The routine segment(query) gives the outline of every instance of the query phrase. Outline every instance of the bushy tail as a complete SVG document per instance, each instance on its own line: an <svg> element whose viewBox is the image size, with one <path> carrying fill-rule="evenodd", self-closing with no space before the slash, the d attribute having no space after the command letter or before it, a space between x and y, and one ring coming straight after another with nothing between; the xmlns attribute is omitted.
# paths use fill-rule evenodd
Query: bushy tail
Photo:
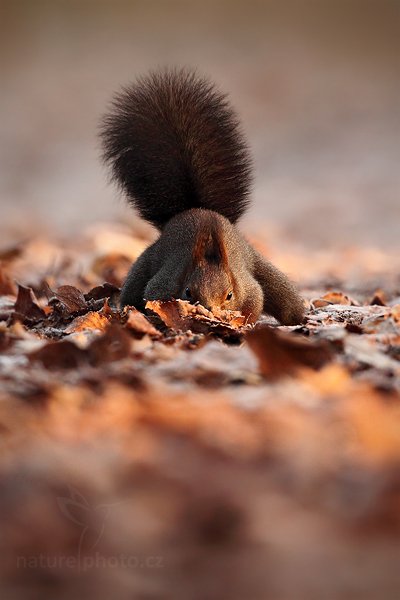
<svg viewBox="0 0 400 600"><path fill-rule="evenodd" d="M200 77L191 69L157 71L122 90L114 99L110 113L104 117L101 127L104 160L112 168L112 177L124 191L143 218L160 228L177 213L193 208L203 208L216 211L235 223L247 207L251 173L251 161L245 140L241 131L235 114L225 96L208 81Z"/></svg>

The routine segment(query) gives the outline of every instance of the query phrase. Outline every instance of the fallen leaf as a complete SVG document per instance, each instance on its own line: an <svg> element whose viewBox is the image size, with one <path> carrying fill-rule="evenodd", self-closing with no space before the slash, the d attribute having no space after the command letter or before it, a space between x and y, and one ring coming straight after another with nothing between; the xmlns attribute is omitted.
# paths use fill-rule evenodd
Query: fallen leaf
<svg viewBox="0 0 400 600"><path fill-rule="evenodd" d="M200 305L193 305L186 301L178 300L172 300L170 301L150 301L146 303L146 308L156 313L168 327L182 331L191 331L195 333L212 334L223 337L231 335L237 338L238 334L242 333L247 330L246 325L246 318L238 312L234 311L220 311L217 316Z"/></svg>
<svg viewBox="0 0 400 600"><path fill-rule="evenodd" d="M88 358L86 351L80 348L72 342L68 340L62 340L57 342L49 342L41 348L30 353L28 357L31 362L40 362L47 370L70 369L79 369L83 364L87 362Z"/></svg>
<svg viewBox="0 0 400 600"><path fill-rule="evenodd" d="M18 295L14 307L13 318L21 319L24 323L27 322L36 323L45 318L45 313L39 306L31 288L26 287L19 284L18 287Z"/></svg>
<svg viewBox="0 0 400 600"><path fill-rule="evenodd" d="M372 305L385 306L387 305L387 302L385 294L383 290L381 289L377 289L372 298L368 301L368 305Z"/></svg>
<svg viewBox="0 0 400 600"><path fill-rule="evenodd" d="M318 298L311 300L311 303L314 308L318 308L333 304L345 305L349 306L358 304L353 300L348 297L348 296L341 292L332 291L327 293L320 298Z"/></svg>
<svg viewBox="0 0 400 600"><path fill-rule="evenodd" d="M70 285L62 285L55 291L48 288L47 293L51 293L51 296L48 302L50 306L52 306L55 311L63 317L67 317L80 312L86 312L88 308L86 301L82 292L74 286Z"/></svg>
<svg viewBox="0 0 400 600"><path fill-rule="evenodd" d="M126 328L140 335L140 337L146 334L157 337L160 337L160 333L141 312L134 308L128 308L128 317L125 324Z"/></svg>
<svg viewBox="0 0 400 600"><path fill-rule="evenodd" d="M317 370L334 357L329 343L323 340L317 342L291 333L280 331L264 325L257 327L246 335L246 340L258 359L261 372L267 379L274 380L278 379L284 375L291 374L300 367L306 366Z"/></svg>
<svg viewBox="0 0 400 600"><path fill-rule="evenodd" d="M92 288L89 292L84 295L86 301L103 299L108 298L112 300L120 293L120 288L110 283L107 282L102 285Z"/></svg>
<svg viewBox="0 0 400 600"><path fill-rule="evenodd" d="M111 307L109 302L109 298L107 296L104 300L104 303L102 309L101 307L100 313L108 318L112 319L118 315L119 318L120 313L116 310Z"/></svg>
<svg viewBox="0 0 400 600"><path fill-rule="evenodd" d="M50 370L63 369L73 369L77 371L85 364L89 364L94 366L123 359L129 355L131 348L131 338L123 329L121 325L111 324L107 328L103 334L95 339L86 347L81 347L69 340L63 340L55 342L49 342L44 346L37 350L30 353L28 357L31 362L40 362L45 368Z"/></svg>
<svg viewBox="0 0 400 600"><path fill-rule="evenodd" d="M90 345L88 349L91 364L96 365L123 359L129 355L131 350L131 338L119 324L110 324L105 331L103 335L95 339Z"/></svg>
<svg viewBox="0 0 400 600"><path fill-rule="evenodd" d="M104 331L108 325L109 321L107 317L101 313L97 312L90 311L84 315L79 316L74 319L68 326L65 330L66 334L74 333L86 330L99 330Z"/></svg>

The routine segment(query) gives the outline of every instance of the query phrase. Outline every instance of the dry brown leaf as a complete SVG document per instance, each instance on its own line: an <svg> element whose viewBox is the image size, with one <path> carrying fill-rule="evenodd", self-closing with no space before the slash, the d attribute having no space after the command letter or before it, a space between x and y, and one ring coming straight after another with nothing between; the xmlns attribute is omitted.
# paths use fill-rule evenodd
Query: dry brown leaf
<svg viewBox="0 0 400 600"><path fill-rule="evenodd" d="M120 288L110 283L107 282L102 285L96 286L87 293L84 296L87 301L103 299L108 298L112 300L118 296L120 292Z"/></svg>
<svg viewBox="0 0 400 600"><path fill-rule="evenodd" d="M228 324L232 327L238 329L247 325L248 321L247 317L238 311L224 310L215 309L212 313L213 317L218 319L223 322Z"/></svg>
<svg viewBox="0 0 400 600"><path fill-rule="evenodd" d="M94 365L100 365L104 363L116 361L125 358L130 354L131 348L131 338L122 327L120 324L110 324L105 331L104 334L94 340L90 345L88 349L90 363Z"/></svg>
<svg viewBox="0 0 400 600"><path fill-rule="evenodd" d="M307 366L314 369L318 369L333 358L333 354L329 344L325 341L312 341L296 334L280 331L264 325L257 327L246 335L246 340L258 359L261 372L266 378L272 380L279 379L281 376L294 373L299 367Z"/></svg>
<svg viewBox="0 0 400 600"><path fill-rule="evenodd" d="M109 320L104 314L97 312L90 311L84 315L79 316L74 319L68 326L65 330L67 334L79 332L85 330L99 330L104 331L109 324Z"/></svg>
<svg viewBox="0 0 400 600"><path fill-rule="evenodd" d="M387 301L386 296L383 290L381 289L377 289L371 299L368 302L369 306L370 305L387 306Z"/></svg>
<svg viewBox="0 0 400 600"><path fill-rule="evenodd" d="M221 311L216 315L206 309L200 305L193 305L186 301L180 300L173 300L169 301L150 301L146 303L146 308L156 313L168 327L182 331L186 331L190 330L196 333L214 333L224 335L234 334L244 330L246 323L246 318L237 311Z"/></svg>
<svg viewBox="0 0 400 600"><path fill-rule="evenodd" d="M103 334L95 339L85 348L81 348L70 340L63 340L56 342L49 342L41 348L30 353L28 358L32 362L40 362L45 368L50 370L65 369L73 369L78 372L81 367L87 364L95 366L110 362L121 360L129 355L131 348L131 338L124 330L121 325L115 324L109 324Z"/></svg>
<svg viewBox="0 0 400 600"><path fill-rule="evenodd" d="M83 364L87 362L87 353L72 342L68 340L63 340L56 342L49 342L44 346L39 349L32 352L27 356L32 363L38 362L42 364L44 368L51 370L66 369L79 369Z"/></svg>
<svg viewBox="0 0 400 600"><path fill-rule="evenodd" d="M21 285L18 285L18 293L14 308L14 318L20 319L24 322L36 323L45 318L45 313L39 306L31 288L25 287Z"/></svg>
<svg viewBox="0 0 400 600"><path fill-rule="evenodd" d="M54 310L58 312L64 316L68 316L75 313L88 310L88 307L83 293L77 288L71 285L62 285L55 291L48 289L51 294L49 301L49 305L53 306Z"/></svg>
<svg viewBox="0 0 400 600"><path fill-rule="evenodd" d="M160 333L149 321L141 312L134 308L128 308L128 317L125 324L126 328L133 331L141 336L146 334L157 337L160 337Z"/></svg>
<svg viewBox="0 0 400 600"><path fill-rule="evenodd" d="M349 306L358 304L354 300L350 299L349 296L345 295L344 293L335 291L331 291L323 295L322 297L314 299L311 302L314 308L318 308L333 304L345 305Z"/></svg>

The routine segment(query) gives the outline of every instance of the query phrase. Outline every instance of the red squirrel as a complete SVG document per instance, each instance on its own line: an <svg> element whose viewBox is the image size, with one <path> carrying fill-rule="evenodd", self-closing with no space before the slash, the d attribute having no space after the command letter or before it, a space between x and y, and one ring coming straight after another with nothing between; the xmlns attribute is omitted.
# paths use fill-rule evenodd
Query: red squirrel
<svg viewBox="0 0 400 600"><path fill-rule="evenodd" d="M226 309L239 311L247 317L249 322L255 322L263 311L273 316L282 324L293 325L304 321L304 305L298 292L286 276L257 252L243 237L236 224L248 206L252 166L248 148L235 113L224 95L211 83L190 69L157 71L122 90L114 99L110 112L103 119L100 132L105 163L111 166L112 176L142 217L160 230L159 238L143 252L132 266L122 289L120 306L130 305L143 310L147 300L185 299L194 304L198 302L209 310Z"/></svg>

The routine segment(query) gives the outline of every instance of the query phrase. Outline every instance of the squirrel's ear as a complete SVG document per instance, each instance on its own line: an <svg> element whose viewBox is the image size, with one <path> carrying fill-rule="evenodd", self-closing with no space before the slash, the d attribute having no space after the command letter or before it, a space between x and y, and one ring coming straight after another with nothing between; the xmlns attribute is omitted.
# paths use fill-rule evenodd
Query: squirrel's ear
<svg viewBox="0 0 400 600"><path fill-rule="evenodd" d="M210 237L208 232L204 232L200 231L197 236L195 242L193 249L192 258L193 264L196 266L200 266L204 263L205 259L205 254L207 243L207 241Z"/></svg>
<svg viewBox="0 0 400 600"><path fill-rule="evenodd" d="M224 240L222 234L218 231L214 231L210 232L199 232L199 233L196 239L193 251L193 261L196 266L201 266L205 263L213 263L224 267L228 267L228 259Z"/></svg>
<svg viewBox="0 0 400 600"><path fill-rule="evenodd" d="M220 231L214 231L212 238L212 242L210 246L209 252L210 253L206 252L206 259L210 262L214 262L227 270L229 269L227 251L224 239Z"/></svg>

